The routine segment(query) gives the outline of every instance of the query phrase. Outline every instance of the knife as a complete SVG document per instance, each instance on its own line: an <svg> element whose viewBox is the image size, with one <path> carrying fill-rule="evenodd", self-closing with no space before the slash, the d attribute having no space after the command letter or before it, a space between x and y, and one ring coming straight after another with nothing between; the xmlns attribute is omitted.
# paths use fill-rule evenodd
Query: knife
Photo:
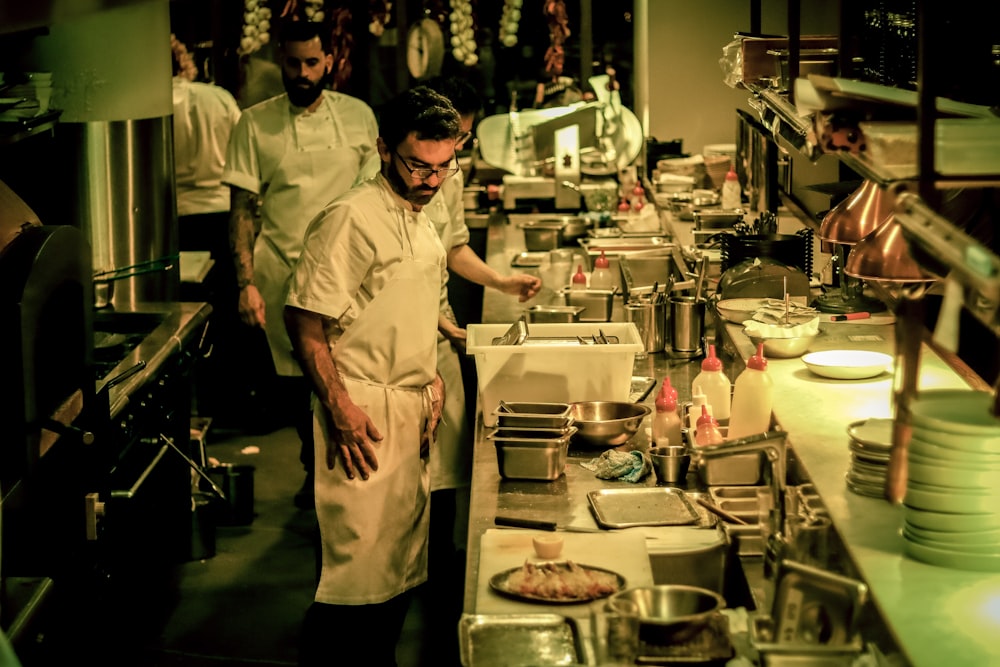
<svg viewBox="0 0 1000 667"><path fill-rule="evenodd" d="M595 528L571 526L558 526L556 522L532 519L528 519L497 515L494 520L495 525L503 527L510 527L525 528L548 531L557 531L589 533L597 533L604 532L599 528Z"/></svg>

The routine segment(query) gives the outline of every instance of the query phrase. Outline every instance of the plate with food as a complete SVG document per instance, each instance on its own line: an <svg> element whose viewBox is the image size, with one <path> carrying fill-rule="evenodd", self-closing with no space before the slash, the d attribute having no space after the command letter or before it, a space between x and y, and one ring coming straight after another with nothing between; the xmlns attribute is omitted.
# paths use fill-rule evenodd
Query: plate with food
<svg viewBox="0 0 1000 667"><path fill-rule="evenodd" d="M575 604L589 602L610 596L626 587L626 579L621 575L608 569L579 564L573 561L563 561L525 562L522 566L500 572L492 576L489 581L490 588L501 595L522 601L551 604Z"/></svg>

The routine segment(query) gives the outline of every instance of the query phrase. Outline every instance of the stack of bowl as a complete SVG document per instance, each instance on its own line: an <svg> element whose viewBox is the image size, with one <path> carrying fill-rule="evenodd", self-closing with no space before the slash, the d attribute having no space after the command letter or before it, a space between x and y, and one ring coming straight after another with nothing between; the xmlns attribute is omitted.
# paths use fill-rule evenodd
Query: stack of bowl
<svg viewBox="0 0 1000 667"><path fill-rule="evenodd" d="M992 415L993 397L991 393L966 390L932 390L923 392L911 404L912 435L908 455L908 482L904 505L904 551L914 559L941 566L966 570L1000 572L1000 419Z"/></svg>
<svg viewBox="0 0 1000 667"><path fill-rule="evenodd" d="M565 403L519 402L501 401L494 412L497 426L487 437L495 443L499 470L502 478L551 481L562 475L566 464L570 439L576 432L570 411L570 405Z"/></svg>
<svg viewBox="0 0 1000 667"><path fill-rule="evenodd" d="M847 486L849 490L860 495L880 498L884 496L885 480L892 438L893 420L873 418L853 423L848 427L849 447L851 454L851 464L846 476Z"/></svg>

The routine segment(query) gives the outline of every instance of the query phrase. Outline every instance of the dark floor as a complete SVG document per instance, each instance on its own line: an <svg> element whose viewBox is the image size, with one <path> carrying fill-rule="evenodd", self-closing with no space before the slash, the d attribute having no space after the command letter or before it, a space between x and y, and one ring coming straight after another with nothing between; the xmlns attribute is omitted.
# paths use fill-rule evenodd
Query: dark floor
<svg viewBox="0 0 1000 667"><path fill-rule="evenodd" d="M297 638L303 616L312 599L317 575L314 545L315 512L296 509L292 498L303 482L298 440L292 428L281 428L269 433L249 435L234 431L214 431L210 426L205 439L208 456L220 462L254 466L253 519L248 526L217 526L214 556L185 563L180 568L176 607L172 610L161 633L136 667L212 667L221 666L297 665ZM399 667L416 667L433 664L419 657L423 643L422 601L418 598L412 607L397 654Z"/></svg>

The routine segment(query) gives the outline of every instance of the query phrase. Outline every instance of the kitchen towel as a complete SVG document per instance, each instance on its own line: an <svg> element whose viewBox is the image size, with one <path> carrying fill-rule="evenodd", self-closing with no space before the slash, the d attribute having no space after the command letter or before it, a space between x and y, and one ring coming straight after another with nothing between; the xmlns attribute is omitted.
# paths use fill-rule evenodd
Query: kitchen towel
<svg viewBox="0 0 1000 667"><path fill-rule="evenodd" d="M589 470L594 471L597 477L603 479L618 479L635 483L647 476L652 470L652 463L648 455L644 452L636 450L626 452L622 452L612 449L604 452L599 456L587 462L581 462L580 465Z"/></svg>

